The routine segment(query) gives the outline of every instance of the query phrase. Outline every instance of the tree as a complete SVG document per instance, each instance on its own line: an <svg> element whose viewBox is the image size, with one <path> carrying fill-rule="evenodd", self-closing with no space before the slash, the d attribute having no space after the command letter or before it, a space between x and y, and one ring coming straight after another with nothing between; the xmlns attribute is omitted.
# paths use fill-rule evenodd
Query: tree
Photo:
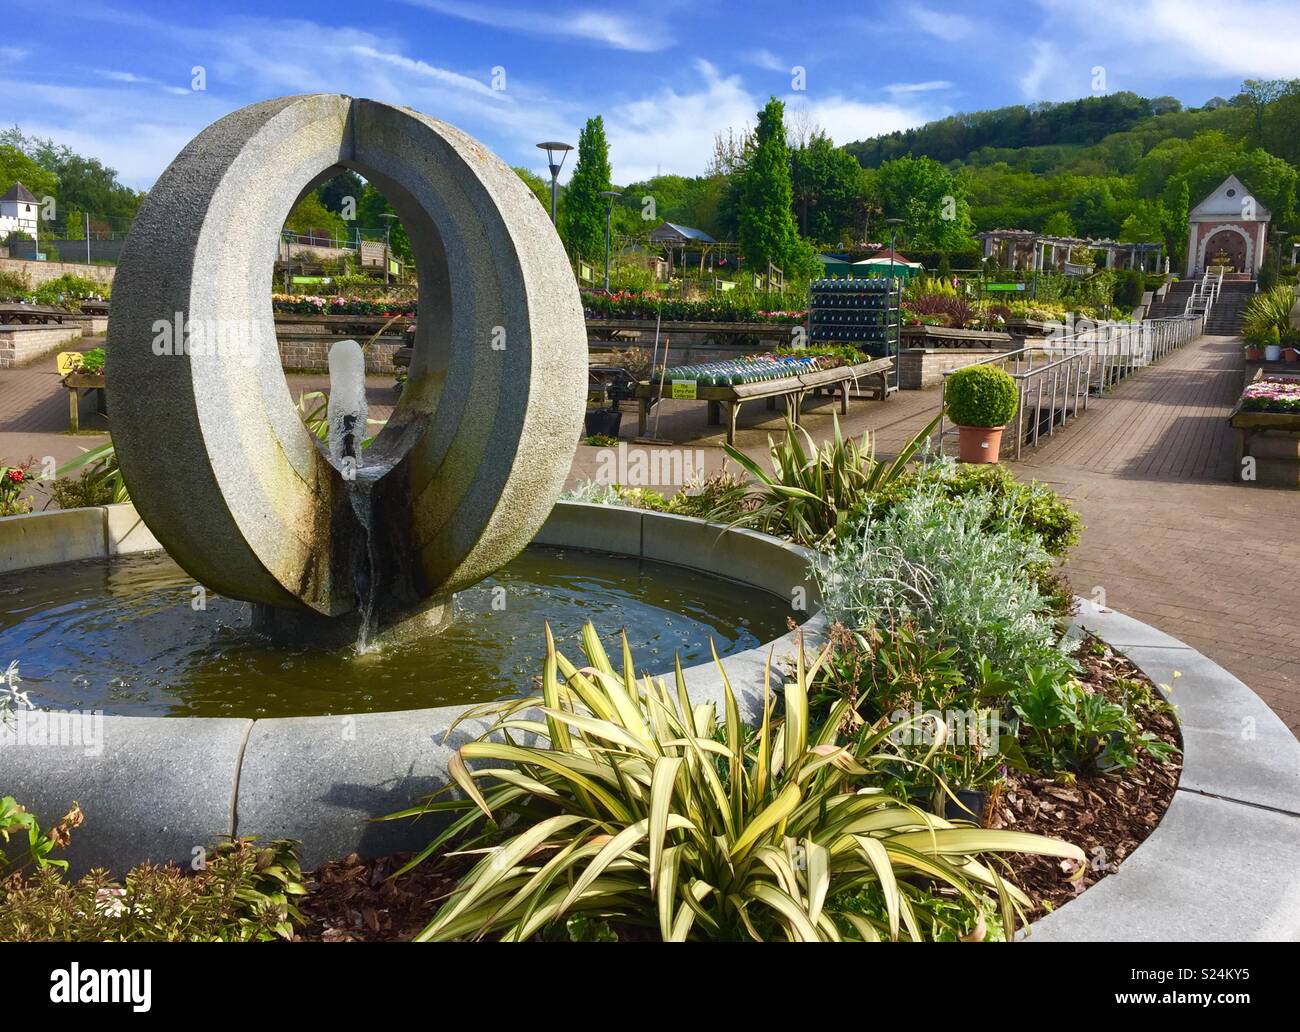
<svg viewBox="0 0 1300 1032"><path fill-rule="evenodd" d="M340 215L326 208L314 191L305 195L295 206L286 220L284 228L301 234L326 232L330 237L345 238L348 234L348 229Z"/></svg>
<svg viewBox="0 0 1300 1032"><path fill-rule="evenodd" d="M905 157L883 163L876 172L873 188L885 216L903 219L902 232L910 247L935 250L959 251L969 247L973 229L968 202L961 184L939 162L927 157Z"/></svg>
<svg viewBox="0 0 1300 1032"><path fill-rule="evenodd" d="M1058 211L1049 217L1043 225L1042 232L1046 235L1065 237L1076 237L1076 228L1068 212Z"/></svg>
<svg viewBox="0 0 1300 1032"><path fill-rule="evenodd" d="M784 105L773 96L759 113L753 148L743 169L736 173L737 191L738 241L745 260L755 272L765 272L769 262L782 269L787 277L795 279L811 274L816 262L812 249L798 234L792 209L793 197L789 155L783 121Z"/></svg>
<svg viewBox="0 0 1300 1032"><path fill-rule="evenodd" d="M565 192L565 204L559 220L561 235L571 258L582 258L593 261L603 254L606 213L606 201L600 194L611 189L611 171L602 116L598 115L588 120L579 137L577 164Z"/></svg>
<svg viewBox="0 0 1300 1032"><path fill-rule="evenodd" d="M389 220L382 217L387 214L395 214L386 197L371 183L367 182L358 201L356 225L368 239L383 240L387 230L390 249L394 255L407 264L413 263L413 255L408 236L400 220ZM391 221L391 230L387 225Z"/></svg>
<svg viewBox="0 0 1300 1032"><path fill-rule="evenodd" d="M344 211L346 199L352 198L354 212L359 203L364 190L365 182L359 174L349 168L318 185L315 192L324 207L330 211L340 213Z"/></svg>
<svg viewBox="0 0 1300 1032"><path fill-rule="evenodd" d="M38 199L54 195L58 187L57 177L52 173L42 168L21 150L11 145L0 144L0 195L8 191L15 183L20 182Z"/></svg>
<svg viewBox="0 0 1300 1032"><path fill-rule="evenodd" d="M550 186L536 173L526 168L514 166L513 170L537 198L549 216L550 206Z"/></svg>
<svg viewBox="0 0 1300 1032"><path fill-rule="evenodd" d="M835 146L825 133L816 133L803 145L791 151L791 174L794 204L803 236L822 242L837 242L850 229L861 230L868 203L867 174L852 155Z"/></svg>

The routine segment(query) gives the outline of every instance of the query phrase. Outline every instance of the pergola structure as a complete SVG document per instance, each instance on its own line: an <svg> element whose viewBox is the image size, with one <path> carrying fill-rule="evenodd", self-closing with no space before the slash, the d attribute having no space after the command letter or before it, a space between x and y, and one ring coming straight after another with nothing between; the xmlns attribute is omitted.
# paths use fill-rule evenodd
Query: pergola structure
<svg viewBox="0 0 1300 1032"><path fill-rule="evenodd" d="M1157 242L1119 242L1114 240L1058 236L1028 230L996 229L975 234L982 243L984 258L997 257L999 266L1027 271L1041 271L1049 265L1068 274L1083 275L1088 267L1070 262L1070 253L1079 246L1091 251L1105 251L1105 268L1122 268L1158 271L1164 244Z"/></svg>

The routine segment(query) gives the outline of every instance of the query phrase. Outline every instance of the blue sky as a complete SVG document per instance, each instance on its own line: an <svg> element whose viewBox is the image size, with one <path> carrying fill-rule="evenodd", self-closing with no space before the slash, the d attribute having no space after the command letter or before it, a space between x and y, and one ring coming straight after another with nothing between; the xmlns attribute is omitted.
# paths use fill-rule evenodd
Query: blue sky
<svg viewBox="0 0 1300 1032"><path fill-rule="evenodd" d="M655 0L649 3L590 3L579 0L498 3L463 0L316 0L309 4L214 0L202 4L148 0L6 0L0 47L0 110L5 120L106 161L133 187L147 188L190 137L227 112L265 97L326 90L402 103L457 124L515 164L542 170L538 139L576 140L579 126L592 113L605 116L616 182L627 183L657 172L702 172L715 132L752 123L757 106L774 93L804 122L824 128L841 143L960 111L1088 95L1102 69L1099 91L1131 90L1148 95L1174 95L1190 105L1233 92L1244 77L1300 77L1300 26L1295 0L1209 4L1170 0L990 0L977 4L912 3L908 0L764 3L760 0ZM205 69L206 90L191 89L193 67Z"/></svg>

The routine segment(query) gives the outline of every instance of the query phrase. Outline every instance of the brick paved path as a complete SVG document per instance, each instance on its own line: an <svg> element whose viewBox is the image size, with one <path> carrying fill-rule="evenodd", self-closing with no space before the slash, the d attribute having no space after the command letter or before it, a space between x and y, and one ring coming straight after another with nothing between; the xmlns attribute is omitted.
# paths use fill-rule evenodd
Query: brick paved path
<svg viewBox="0 0 1300 1032"><path fill-rule="evenodd" d="M1051 483L1078 506L1087 528L1068 568L1077 593L1089 596L1096 587L1104 590L1106 604L1184 640L1249 684L1296 733L1300 733L1300 522L1300 492L1286 488L1231 483L1232 443L1226 418L1242 387L1240 343L1236 338L1206 336L1122 384L1109 396L1094 400L1086 417L1021 459L1017 474Z"/></svg>

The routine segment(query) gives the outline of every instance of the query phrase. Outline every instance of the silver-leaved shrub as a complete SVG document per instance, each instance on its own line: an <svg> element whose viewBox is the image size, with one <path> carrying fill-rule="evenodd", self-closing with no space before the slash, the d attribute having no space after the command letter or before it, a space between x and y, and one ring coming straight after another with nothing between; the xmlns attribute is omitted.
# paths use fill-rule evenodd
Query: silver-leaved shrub
<svg viewBox="0 0 1300 1032"><path fill-rule="evenodd" d="M1031 580L1030 568L1051 561L1037 534L1026 534L1014 514L1001 509L1014 503L983 491L951 499L935 484L923 484L878 516L866 515L854 532L844 535L833 551L814 564L827 616L852 628L881 630L911 622L934 648L958 648L958 662L968 670L982 654L999 669L1014 672L1054 651L1058 633L1048 605Z"/></svg>

